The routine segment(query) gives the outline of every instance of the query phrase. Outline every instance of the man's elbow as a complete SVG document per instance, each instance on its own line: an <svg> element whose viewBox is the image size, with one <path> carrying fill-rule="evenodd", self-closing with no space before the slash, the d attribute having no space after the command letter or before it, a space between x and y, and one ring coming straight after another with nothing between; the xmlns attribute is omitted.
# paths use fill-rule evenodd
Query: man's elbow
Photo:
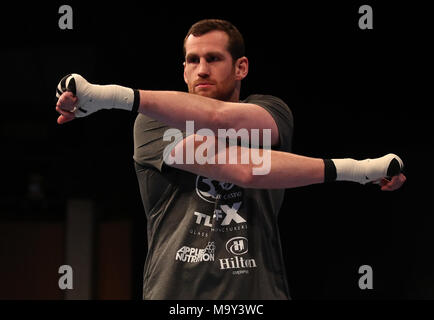
<svg viewBox="0 0 434 320"><path fill-rule="evenodd" d="M244 188L252 188L254 187L255 177L252 172L251 167L248 165L240 165L238 169L237 168L236 183L237 185Z"/></svg>
<svg viewBox="0 0 434 320"><path fill-rule="evenodd" d="M227 109L226 108L224 102L219 101L218 103L219 103L218 107L214 108L211 113L210 116L210 123L211 123L213 128L212 128L215 132L215 134L218 134L218 129L227 129L228 119Z"/></svg>

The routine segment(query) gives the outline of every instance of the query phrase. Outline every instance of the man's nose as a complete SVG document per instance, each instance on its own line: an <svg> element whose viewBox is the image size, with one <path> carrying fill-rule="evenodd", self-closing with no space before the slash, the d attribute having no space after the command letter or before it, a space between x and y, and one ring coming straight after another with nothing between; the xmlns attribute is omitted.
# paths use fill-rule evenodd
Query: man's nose
<svg viewBox="0 0 434 320"><path fill-rule="evenodd" d="M208 62L204 59L201 59L198 70L198 76L204 78L209 77L210 73L210 70Z"/></svg>

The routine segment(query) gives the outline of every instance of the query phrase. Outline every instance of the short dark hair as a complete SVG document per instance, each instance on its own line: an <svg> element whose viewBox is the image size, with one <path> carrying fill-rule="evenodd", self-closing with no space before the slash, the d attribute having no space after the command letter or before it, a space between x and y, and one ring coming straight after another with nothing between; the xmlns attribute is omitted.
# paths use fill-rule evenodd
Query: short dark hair
<svg viewBox="0 0 434 320"><path fill-rule="evenodd" d="M243 37L237 28L230 22L225 20L215 19L204 19L192 25L184 39L183 52L184 58L186 54L185 43L187 39L190 35L199 36L203 35L209 32L216 30L224 31L228 35L229 39L228 44L228 50L232 57L234 61L241 57L245 56L245 48L244 41Z"/></svg>

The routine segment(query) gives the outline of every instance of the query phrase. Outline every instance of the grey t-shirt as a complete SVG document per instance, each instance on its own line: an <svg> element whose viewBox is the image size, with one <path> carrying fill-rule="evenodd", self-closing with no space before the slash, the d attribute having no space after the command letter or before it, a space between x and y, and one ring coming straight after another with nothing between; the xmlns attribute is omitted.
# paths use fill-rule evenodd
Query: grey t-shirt
<svg viewBox="0 0 434 320"><path fill-rule="evenodd" d="M134 157L136 170L147 221L148 250L144 270L143 299L290 299L278 228L277 220L284 196L284 189L275 189L271 190L242 188L234 184L218 181L167 166L163 160L164 149L172 141L163 141L163 134L169 127L140 113L136 119L134 129ZM267 110L273 117L278 127L280 142L278 146L271 148L280 151L290 152L293 128L293 118L290 110L284 102L276 97L263 95L251 95L242 102L257 104Z"/></svg>

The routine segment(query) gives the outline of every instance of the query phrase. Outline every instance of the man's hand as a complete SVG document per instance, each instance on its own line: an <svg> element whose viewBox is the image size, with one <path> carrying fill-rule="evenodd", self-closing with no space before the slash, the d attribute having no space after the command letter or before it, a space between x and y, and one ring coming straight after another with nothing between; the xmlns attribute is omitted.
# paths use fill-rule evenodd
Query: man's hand
<svg viewBox="0 0 434 320"><path fill-rule="evenodd" d="M398 175L393 176L390 180L384 178L378 183L380 186L382 191L393 191L398 189L405 183L406 179L405 175L401 173Z"/></svg>
<svg viewBox="0 0 434 320"><path fill-rule="evenodd" d="M114 108L132 111L139 101L139 93L130 88L124 87L117 85L95 85L90 83L80 75L76 74L69 74L61 79L57 87L56 95L59 99L56 105L56 111L61 114L57 121L60 124L68 122L75 118L87 116L101 109L110 109Z"/></svg>
<svg viewBox="0 0 434 320"><path fill-rule="evenodd" d="M62 93L59 98L56 105L56 111L61 114L60 115L57 120L57 124L62 124L70 121L74 119L75 119L75 115L73 111L77 107L78 103L78 98L71 92L67 91L67 92Z"/></svg>

